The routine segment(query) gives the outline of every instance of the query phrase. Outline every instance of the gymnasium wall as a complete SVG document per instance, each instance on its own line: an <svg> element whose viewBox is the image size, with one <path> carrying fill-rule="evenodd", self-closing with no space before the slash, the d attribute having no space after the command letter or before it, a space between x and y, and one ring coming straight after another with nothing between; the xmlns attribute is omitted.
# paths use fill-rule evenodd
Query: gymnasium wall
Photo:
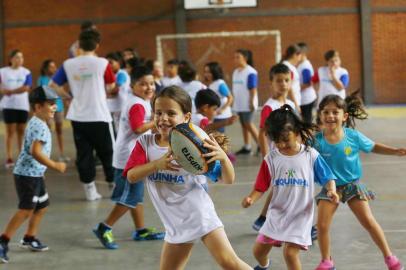
<svg viewBox="0 0 406 270"><path fill-rule="evenodd" d="M67 56L69 46L77 39L81 22L86 19L94 20L102 34L102 42L98 53L104 56L107 52L133 46L143 57L156 58L155 35L160 34L176 33L175 13L177 0L153 0L145 1L139 0L99 1L93 0L83 1L79 0L63 1L36 0L34 5L27 5L27 1L19 0L2 0L3 10L3 58L6 63L8 52L15 48L22 50L25 56L25 64L37 77L42 59L53 58L59 65ZM323 55L326 50L334 48L340 52L343 66L350 71L350 92L362 87L362 62L361 21L359 0L336 1L332 0L292 0L288 1L276 0L259 0L257 8L233 9L224 15L206 10L186 12L186 32L237 31L250 30L277 29L281 30L283 50L290 44L301 41L307 42L310 47L309 57L316 68L324 64ZM375 103L406 103L405 78L406 57L404 44L406 33L406 21L405 14L406 0L373 0L372 5L372 24L373 75ZM218 60L224 67L229 77L232 70L232 56L233 50L227 47L216 56L207 51L211 44L204 45L206 41L201 42L200 46L193 46L194 41L189 44L188 56L194 61ZM269 83L267 73L274 60L272 49L267 51L267 44L272 48L272 43L263 43L255 51L265 50L254 56L255 66L260 72L260 96L263 102L268 96ZM397 12L396 7L403 7ZM168 45L174 47L174 43Z"/></svg>

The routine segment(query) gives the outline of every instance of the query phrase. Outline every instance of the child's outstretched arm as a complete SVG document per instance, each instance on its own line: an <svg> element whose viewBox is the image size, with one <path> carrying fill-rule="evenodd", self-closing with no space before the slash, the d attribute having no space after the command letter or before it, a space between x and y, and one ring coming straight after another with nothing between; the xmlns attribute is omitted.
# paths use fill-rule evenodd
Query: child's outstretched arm
<svg viewBox="0 0 406 270"><path fill-rule="evenodd" d="M263 192L258 191L254 189L253 189L249 195L245 197L244 198L241 204L243 208L247 208L249 207L259 199L260 199L263 194ZM272 190L270 195L271 197L272 195Z"/></svg>
<svg viewBox="0 0 406 270"><path fill-rule="evenodd" d="M209 158L208 163L214 162L219 159L221 166L221 179L224 183L228 184L232 184L233 183L235 179L235 175L234 168L226 153L223 151L212 135L209 135L210 139L205 139L204 147L205 147L211 150L211 152L202 155L203 157L207 157Z"/></svg>
<svg viewBox="0 0 406 270"><path fill-rule="evenodd" d="M164 170L177 171L181 167L180 166L173 163L174 159L175 159L171 151L168 151L164 156L159 159L140 165L134 167L128 170L127 175L127 179L132 183L137 182L142 180L147 176L158 170Z"/></svg>
<svg viewBox="0 0 406 270"><path fill-rule="evenodd" d="M43 142L38 140L34 140L33 143L31 147L31 154L34 158L36 160L40 163L48 167L58 171L62 173L64 173L66 169L66 163L62 162L58 162L54 161L45 155L42 151Z"/></svg>
<svg viewBox="0 0 406 270"><path fill-rule="evenodd" d="M379 143L375 143L375 145L372 151L374 153L386 155L390 155L405 156L406 154L406 149L404 148L396 148Z"/></svg>

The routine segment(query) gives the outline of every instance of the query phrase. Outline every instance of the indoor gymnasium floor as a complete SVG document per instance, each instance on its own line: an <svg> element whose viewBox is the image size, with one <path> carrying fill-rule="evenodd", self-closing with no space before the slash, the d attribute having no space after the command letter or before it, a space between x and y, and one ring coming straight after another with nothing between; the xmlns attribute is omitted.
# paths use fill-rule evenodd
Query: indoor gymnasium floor
<svg viewBox="0 0 406 270"><path fill-rule="evenodd" d="M160 253L162 242L135 242L131 240L132 224L130 217L126 215L114 228L114 234L120 247L118 250L105 250L91 232L93 226L105 218L112 206L109 197L109 190L103 179L102 170L98 170L98 186L105 199L95 202L86 202L72 161L68 170L64 175L49 170L46 175L46 181L51 199L51 205L44 219L39 238L51 247L48 252L35 253L20 249L17 244L24 232L21 228L11 242L9 255L11 262L7 265L0 265L0 269L95 269L158 269ZM363 155L364 182L377 193L377 198L371 205L374 215L383 228L394 253L406 264L406 157L370 155ZM255 265L255 260L252 254L252 248L256 235L251 226L263 205L264 198L248 210L240 207L241 200L250 191L261 160L257 156L240 157L235 167L237 177L234 185L228 186L220 184L210 185L210 194L234 248L239 256L251 265ZM332 228L332 250L337 269L372 270L386 269L382 257L367 233L361 227L346 205L341 205L335 216ZM405 108L380 108L371 109L371 119L359 124L359 129L373 140L396 146L406 146ZM16 208L16 197L12 174L1 166L0 173L0 226L2 231ZM200 270L207 269L218 269L205 247L199 242L195 246L186 269ZM316 243L309 251L301 253L303 269L314 269L319 261L319 251ZM145 218L147 226L163 227L146 193L145 200ZM228 133L231 137L233 150L238 150L242 140L239 125L228 128ZM281 249L275 248L271 253L273 269L285 269ZM65 131L68 154L72 157L74 153L71 132L67 123ZM4 160L4 131L1 131L0 145L2 161Z"/></svg>

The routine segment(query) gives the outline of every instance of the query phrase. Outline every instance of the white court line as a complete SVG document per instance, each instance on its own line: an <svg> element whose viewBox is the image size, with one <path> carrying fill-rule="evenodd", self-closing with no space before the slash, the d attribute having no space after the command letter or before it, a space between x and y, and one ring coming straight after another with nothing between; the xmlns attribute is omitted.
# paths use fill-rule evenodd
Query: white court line
<svg viewBox="0 0 406 270"><path fill-rule="evenodd" d="M406 233L406 230L384 230L385 233Z"/></svg>

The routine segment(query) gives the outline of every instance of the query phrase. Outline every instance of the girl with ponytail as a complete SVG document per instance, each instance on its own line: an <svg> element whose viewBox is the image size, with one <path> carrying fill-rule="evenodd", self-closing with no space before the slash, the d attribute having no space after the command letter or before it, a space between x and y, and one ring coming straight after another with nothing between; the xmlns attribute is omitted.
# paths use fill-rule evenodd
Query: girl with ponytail
<svg viewBox="0 0 406 270"><path fill-rule="evenodd" d="M249 154L252 152L251 147L251 138L252 136L258 146L258 131L253 122L253 115L258 106L258 95L257 91L258 83L258 72L252 67L253 63L252 51L245 49L238 49L234 54L234 63L236 68L233 73L232 78L232 87L234 98L235 96L233 107L234 111L238 114L242 128L243 133L244 145L236 154Z"/></svg>
<svg viewBox="0 0 406 270"><path fill-rule="evenodd" d="M315 137L315 147L324 158L336 177L337 192L342 203L346 203L362 225L366 229L384 257L385 262L389 270L404 270L403 266L397 257L392 254L382 229L373 216L368 201L375 199L375 193L369 190L365 185L360 182L362 175L362 169L360 157L360 151L367 153L373 152L378 154L406 156L406 148L395 148L373 141L355 129L355 119L363 120L367 118L367 114L358 95L359 91L356 92L344 99L337 95L328 95L320 102L318 114L321 125L321 130ZM319 246L321 254L321 261L316 270L335 269L330 250L330 238L329 231L333 216L338 207L337 203L332 202L327 195L327 190L323 189L316 197L318 205L318 217L317 221Z"/></svg>

